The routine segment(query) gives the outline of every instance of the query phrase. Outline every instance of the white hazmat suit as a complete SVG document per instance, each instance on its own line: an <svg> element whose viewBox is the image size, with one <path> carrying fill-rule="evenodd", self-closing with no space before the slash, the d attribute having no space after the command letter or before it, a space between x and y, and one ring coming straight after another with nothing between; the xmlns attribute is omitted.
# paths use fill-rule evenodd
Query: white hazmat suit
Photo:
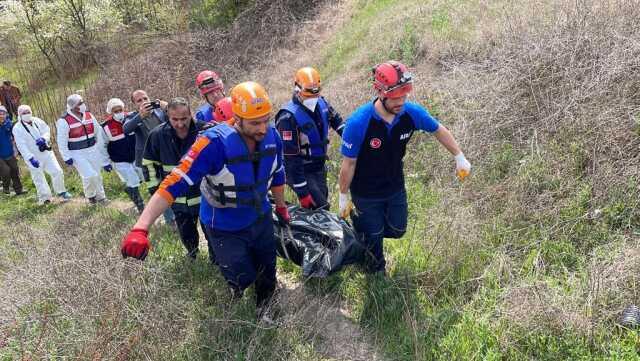
<svg viewBox="0 0 640 361"><path fill-rule="evenodd" d="M93 115L87 111L81 96L77 94L72 94L67 99L67 112L56 122L57 132L57 142L60 153L67 164L71 163L77 170L81 178L85 197L92 202L106 200L101 173L101 167L110 166L108 157L103 153L104 145L103 134L98 123Z"/></svg>
<svg viewBox="0 0 640 361"><path fill-rule="evenodd" d="M22 156L30 172L31 178L36 188L38 204L42 204L46 201L50 200L52 196L51 191L45 176L45 172L51 177L53 188L56 194L66 199L68 195L65 188L63 172L54 154L51 150L46 150L42 151L36 143L38 139L43 138L46 142L47 146L50 146L50 128L44 121L31 115L31 108L26 105L22 105L18 108L19 120L14 126L12 131L18 150ZM32 164L31 159L35 159L39 163L37 168Z"/></svg>

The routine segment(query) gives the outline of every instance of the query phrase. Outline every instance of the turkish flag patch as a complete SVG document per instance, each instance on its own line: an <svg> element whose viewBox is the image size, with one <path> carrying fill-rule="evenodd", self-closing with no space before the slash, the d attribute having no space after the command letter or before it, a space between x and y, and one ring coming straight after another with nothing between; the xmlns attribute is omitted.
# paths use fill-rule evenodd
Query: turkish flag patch
<svg viewBox="0 0 640 361"><path fill-rule="evenodd" d="M283 131L282 134L282 139L285 141L289 141L293 140L293 132L291 131Z"/></svg>
<svg viewBox="0 0 640 361"><path fill-rule="evenodd" d="M376 149L380 148L382 141L378 138L373 138L372 140L371 138L370 144L371 148Z"/></svg>

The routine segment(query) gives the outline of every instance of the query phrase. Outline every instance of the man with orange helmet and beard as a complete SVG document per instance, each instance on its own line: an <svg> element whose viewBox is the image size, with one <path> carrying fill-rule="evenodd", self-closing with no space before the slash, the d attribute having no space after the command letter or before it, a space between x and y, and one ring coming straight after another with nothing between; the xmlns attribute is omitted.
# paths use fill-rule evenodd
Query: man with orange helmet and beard
<svg viewBox="0 0 640 361"><path fill-rule="evenodd" d="M185 193L191 184L202 183L201 189L214 211L211 223L206 226L213 239L217 261L221 271L232 291L233 297L241 297L246 288L255 283L257 309L259 317L263 316L276 285L276 245L274 237L272 208L267 195L270 190L275 200L276 213L281 222L287 223L291 220L284 201L284 189L285 177L282 159L282 143L277 131L270 124L272 106L265 89L255 82L246 82L233 87L231 94L235 125L222 124L206 130L196 141L177 167L165 178L132 229L122 240L121 249L123 256L144 259L149 251L148 229L159 215L178 197Z"/></svg>
<svg viewBox="0 0 640 361"><path fill-rule="evenodd" d="M432 117L423 106L407 101L408 94L412 91L413 77L404 64L396 61L389 61L373 67L373 86L377 94L377 98L357 109L348 120L344 131L341 150L343 157L339 179L340 192L339 201L340 216L344 217L348 216L352 205L349 199L349 191L356 210L351 216L356 230L364 234L369 256L366 269L371 273L385 272L385 260L383 252L383 238L401 238L406 231L408 211L407 198L404 181L403 160L409 141L415 131L423 131L434 134L436 138L455 158L458 177L462 179L469 174L471 167L449 130Z"/></svg>

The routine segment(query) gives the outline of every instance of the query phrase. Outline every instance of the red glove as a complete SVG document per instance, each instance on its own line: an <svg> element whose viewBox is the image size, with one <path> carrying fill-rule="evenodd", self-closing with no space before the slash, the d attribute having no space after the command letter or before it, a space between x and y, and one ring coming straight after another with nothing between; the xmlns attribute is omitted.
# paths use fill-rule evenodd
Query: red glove
<svg viewBox="0 0 640 361"><path fill-rule="evenodd" d="M299 198L300 205L304 208L309 209L315 208L317 206L316 205L311 195L312 194L307 194L306 196Z"/></svg>
<svg viewBox="0 0 640 361"><path fill-rule="evenodd" d="M288 209L286 206L276 206L275 210L279 220L283 223L288 225L291 219L291 218L289 214Z"/></svg>
<svg viewBox="0 0 640 361"><path fill-rule="evenodd" d="M132 229L123 239L121 243L121 251L123 258L132 257L143 261L146 257L150 248L150 243L148 239L148 231L143 229Z"/></svg>

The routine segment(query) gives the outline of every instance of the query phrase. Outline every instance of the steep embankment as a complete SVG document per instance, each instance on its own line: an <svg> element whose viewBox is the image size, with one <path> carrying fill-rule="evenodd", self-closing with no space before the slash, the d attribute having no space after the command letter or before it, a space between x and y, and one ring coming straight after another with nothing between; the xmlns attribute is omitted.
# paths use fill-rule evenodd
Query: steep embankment
<svg viewBox="0 0 640 361"><path fill-rule="evenodd" d="M182 261L180 246L169 230L159 228L151 235L160 242L144 264L118 260L118 240L133 221L126 213L70 205L47 210L49 217L27 216L33 207L9 212L5 230L33 219L37 227L23 235L5 238L0 260L4 291L17 297L2 297L4 353L128 359L377 359L410 360L453 359L638 359L638 332L616 327L616 317L626 304L639 302L638 132L640 52L639 6L626 1L528 2L354 0L335 2L265 1L241 15L228 31L188 34L158 43L142 56L127 60L101 75L90 94L96 103L116 94L126 99L128 88L145 87L158 97L190 94L196 103L192 76L204 67L220 70L229 85L249 78L264 82L277 105L288 99L293 71L301 65L317 65L324 77L324 94L345 116L372 95L368 78L371 65L392 57L410 64L417 78L413 99L425 105L456 135L475 168L472 178L462 186L453 179L453 160L429 136L415 135L405 161L411 217L405 238L386 242L390 278L367 277L354 267L326 280L300 283L296 267L281 261L283 325L272 329L254 323L250 298L230 306L220 275L201 259L193 265ZM339 159L334 141L329 175L334 185Z"/></svg>

